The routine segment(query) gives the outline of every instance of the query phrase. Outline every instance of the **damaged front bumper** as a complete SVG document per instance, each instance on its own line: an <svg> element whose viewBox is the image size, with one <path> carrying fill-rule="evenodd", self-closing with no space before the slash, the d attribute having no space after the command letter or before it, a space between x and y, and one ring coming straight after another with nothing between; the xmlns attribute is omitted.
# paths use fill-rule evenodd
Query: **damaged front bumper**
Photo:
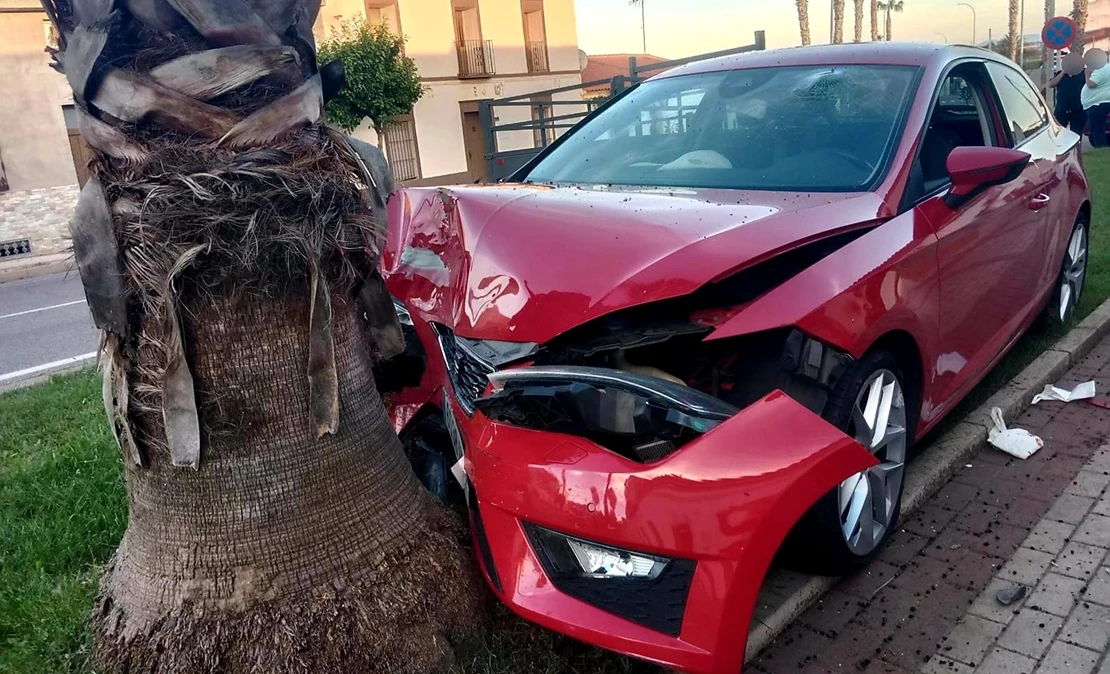
<svg viewBox="0 0 1110 674"><path fill-rule="evenodd" d="M491 421L480 409L471 415L452 400L448 403L466 459L474 536L484 574L497 596L519 615L553 630L611 650L691 672L736 673L742 665L749 623L766 570L787 534L809 506L844 479L875 464L875 459L859 444L780 391L774 391L686 442L662 459L647 466L581 437Z"/></svg>

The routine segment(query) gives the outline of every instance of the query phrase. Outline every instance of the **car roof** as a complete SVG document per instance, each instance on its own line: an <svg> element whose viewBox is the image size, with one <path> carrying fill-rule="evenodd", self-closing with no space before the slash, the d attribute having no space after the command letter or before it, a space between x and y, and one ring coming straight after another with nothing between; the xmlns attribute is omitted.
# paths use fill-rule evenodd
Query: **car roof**
<svg viewBox="0 0 1110 674"><path fill-rule="evenodd" d="M700 61L677 67L659 74L652 79L702 73L779 66L814 65L900 65L924 67L933 64L941 65L957 58L974 57L1000 61L1004 60L992 51L976 47L930 43L898 42L867 42L787 48L742 53Z"/></svg>

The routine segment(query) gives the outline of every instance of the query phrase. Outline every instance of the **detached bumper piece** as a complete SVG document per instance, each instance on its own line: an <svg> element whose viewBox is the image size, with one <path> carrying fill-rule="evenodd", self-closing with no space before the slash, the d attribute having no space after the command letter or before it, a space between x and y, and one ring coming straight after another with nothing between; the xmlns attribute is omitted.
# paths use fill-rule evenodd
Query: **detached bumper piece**
<svg viewBox="0 0 1110 674"><path fill-rule="evenodd" d="M523 526L532 547L555 587L566 594L610 613L670 636L679 636L696 562L684 559L671 559L621 549L563 534L525 522Z"/></svg>
<svg viewBox="0 0 1110 674"><path fill-rule="evenodd" d="M637 462L646 463L661 460L681 446L710 430L739 411L736 407L703 392L664 380L607 368L563 366L542 366L498 371L487 375L496 390L491 396L475 400L475 406L492 420L526 428L581 436Z"/></svg>

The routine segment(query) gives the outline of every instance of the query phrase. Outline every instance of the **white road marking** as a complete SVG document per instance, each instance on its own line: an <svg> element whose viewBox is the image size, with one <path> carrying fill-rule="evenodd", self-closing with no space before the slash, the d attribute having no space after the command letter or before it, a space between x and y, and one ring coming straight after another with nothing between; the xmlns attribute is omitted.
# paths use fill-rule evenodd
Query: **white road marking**
<svg viewBox="0 0 1110 674"><path fill-rule="evenodd" d="M0 375L0 384L5 382L17 380L43 372L69 365L78 365L90 362L96 357L97 353L93 352L56 361L35 366L21 370Z"/></svg>
<svg viewBox="0 0 1110 674"><path fill-rule="evenodd" d="M86 300L83 299L75 301L38 308L14 313L5 315L0 315L0 320L10 318L31 314L39 312L81 304L85 304Z"/></svg>

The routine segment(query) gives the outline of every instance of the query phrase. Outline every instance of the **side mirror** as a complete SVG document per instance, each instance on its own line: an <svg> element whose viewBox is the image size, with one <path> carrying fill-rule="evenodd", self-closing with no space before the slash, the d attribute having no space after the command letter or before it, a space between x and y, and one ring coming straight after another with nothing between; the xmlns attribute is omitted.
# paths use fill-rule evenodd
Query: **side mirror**
<svg viewBox="0 0 1110 674"><path fill-rule="evenodd" d="M965 147L956 147L947 157L946 165L952 184L944 199L945 204L950 208L958 208L989 187L1010 182L1019 177L1030 159L1030 154L1013 149L994 147Z"/></svg>

